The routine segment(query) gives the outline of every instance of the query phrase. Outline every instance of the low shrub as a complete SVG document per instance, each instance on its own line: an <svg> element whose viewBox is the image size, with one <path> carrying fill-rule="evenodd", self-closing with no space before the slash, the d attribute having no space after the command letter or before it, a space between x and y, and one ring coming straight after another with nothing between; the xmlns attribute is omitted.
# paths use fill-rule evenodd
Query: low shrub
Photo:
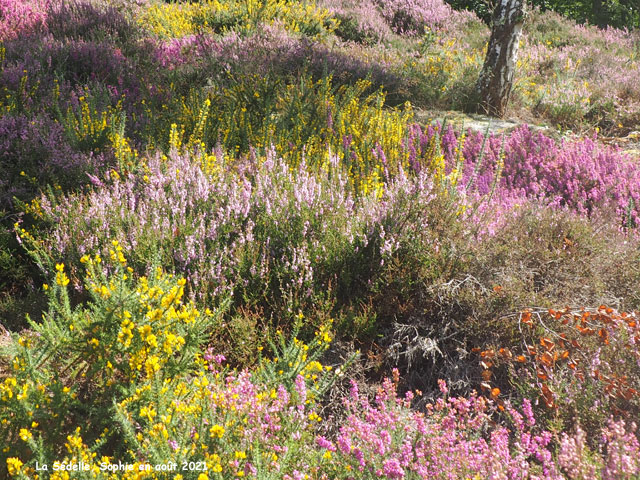
<svg viewBox="0 0 640 480"><path fill-rule="evenodd" d="M71 304L68 271L62 263L56 265L52 284L43 287L49 300L49 307L41 322L29 321L30 330L25 332L3 350L3 364L10 366L1 386L0 427L3 437L9 439L9 448L2 452L3 459L15 455L25 456L28 451L38 452L35 457L42 463L45 458L54 459L64 444L64 438L73 432L68 425L81 423L95 441L99 435L104 439L104 428L111 432L113 402L132 394L140 383L153 379L160 385L167 379L191 372L200 347L206 339L205 333L215 322L215 316L208 311L201 314L193 305L181 301L186 281L168 276L159 267L151 276L134 280L118 241L113 241L108 257L104 262L99 255L81 258L87 268L84 280L89 301L73 308ZM34 429L40 434L36 445L19 442L21 428ZM111 270L108 277L103 270Z"/></svg>
<svg viewBox="0 0 640 480"><path fill-rule="evenodd" d="M0 385L0 433L9 441L0 453L2 473L27 479L36 475L36 462L54 471L55 464L81 462L86 465L78 477L113 478L113 468L104 465L132 464L135 470L124 470L121 478L139 474L138 465L175 463L186 479L219 474L274 478L304 467L315 466L308 450L316 423L321 421L316 412L316 402L332 383L331 367L323 367L317 360L332 339L327 325L317 330L315 339L307 345L296 339L271 345L275 358L262 360L255 373L230 371L223 366L224 357L206 348L207 334L219 319L220 310L200 312L191 304L182 301L186 281L167 274L159 267L152 269L152 276L135 278L118 242L113 240L107 259L97 254L82 257L89 300L72 309L69 298L70 279L64 264L57 264L51 286L43 285L50 305L41 322L30 321L31 329L2 346L3 381ZM53 471L51 479L63 474Z"/></svg>
<svg viewBox="0 0 640 480"><path fill-rule="evenodd" d="M365 44L375 44L389 39L391 32L390 28L381 14L377 5L371 0L355 4L351 2L343 0L325 0L320 4L330 11L339 23L334 33L344 41L352 41Z"/></svg>
<svg viewBox="0 0 640 480"><path fill-rule="evenodd" d="M18 0L2 0L0 3L0 41L14 38L20 35L28 35L43 28L47 15L46 11L49 4L49 0L30 0L26 1Z"/></svg>
<svg viewBox="0 0 640 480"><path fill-rule="evenodd" d="M0 166L5 173L0 182L0 205L8 209L14 205L14 197L22 201L31 201L47 184L67 189L87 183L87 173L96 174L107 162L103 154L82 153L74 149L65 135L63 126L52 118L45 115L34 121L23 115L5 115L0 118L0 133L4 133L0 142Z"/></svg>
<svg viewBox="0 0 640 480"><path fill-rule="evenodd" d="M615 212L621 228L632 228L637 225L640 181L639 172L632 158L622 153L616 148L604 146L589 138L576 141L564 140L559 142L541 132L522 125L503 137L491 135L485 139L481 133L460 136L450 127L443 132L432 126L426 129L414 128L410 130L408 142L409 164L419 166L423 164L422 156L431 157L435 142L439 144L449 169L453 169L460 159L458 153L462 151L463 173L459 184L467 186L481 195L487 195L495 188L503 198L514 195L539 201L558 208L567 208L587 217L597 217L599 212ZM493 184L498 172L500 179L498 185Z"/></svg>
<svg viewBox="0 0 640 480"><path fill-rule="evenodd" d="M222 3L217 1L208 0L191 4L174 3L168 4L151 4L142 10L138 17L139 25L148 29L160 38L178 38L204 31L210 33L225 34L231 31L247 34L260 25L281 24L287 31L298 32L311 37L324 37L336 28L336 23L328 11L317 7L314 1L296 2L285 0L277 0L264 3L252 0L247 2L234 1Z"/></svg>
<svg viewBox="0 0 640 480"><path fill-rule="evenodd" d="M455 12L446 2L439 0L403 0L381 1L376 0L386 21L396 33L405 34L422 34L426 26L430 29L434 29L438 26L442 25L461 13Z"/></svg>
<svg viewBox="0 0 640 480"><path fill-rule="evenodd" d="M545 419L559 431L566 431L572 423L579 425L595 440L597 432L604 427L611 415L628 419L637 418L639 407L638 393L640 389L637 360L638 355L636 344L640 332L635 314L619 313L611 308L602 305L596 309L566 309L544 311L528 309L516 316L522 333L522 347L517 349L502 348L498 350L488 349L479 353L482 358L487 389L491 388L491 379L494 373L494 365L499 369L506 368L509 380L522 397L536 399L539 417ZM592 449L596 441L591 441Z"/></svg>

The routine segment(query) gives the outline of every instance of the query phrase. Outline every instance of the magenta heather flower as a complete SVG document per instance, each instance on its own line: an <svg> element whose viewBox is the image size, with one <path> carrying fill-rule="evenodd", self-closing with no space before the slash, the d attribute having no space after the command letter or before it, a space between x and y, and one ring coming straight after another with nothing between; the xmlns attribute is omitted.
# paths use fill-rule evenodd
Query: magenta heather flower
<svg viewBox="0 0 640 480"><path fill-rule="evenodd" d="M442 394L446 396L448 392L448 388L445 380L439 379L438 382L439 389Z"/></svg>
<svg viewBox="0 0 640 480"><path fill-rule="evenodd" d="M306 384L305 380L303 376L299 374L296 378L295 381L295 388L296 392L298 395L300 403L304 404L305 401L307 397L307 391Z"/></svg>
<svg viewBox="0 0 640 480"><path fill-rule="evenodd" d="M50 6L51 0L0 0L0 42L17 37L17 36L24 35L44 26L47 15L46 11Z"/></svg>
<svg viewBox="0 0 640 480"><path fill-rule="evenodd" d="M468 132L462 151L464 159L463 179L459 184L459 190L470 198L484 199L493 192L492 203L502 205L499 209L505 214L516 205L529 200L553 207L563 207L589 217L605 214L609 211L614 212L621 226L640 226L640 168L633 159L616 148L600 145L593 139L557 142L543 133L536 132L525 125L517 128L503 139L492 134L485 140L482 134ZM416 126L409 130L408 149L409 163L416 172L422 169L431 159L432 144L437 135L449 171L456 165L455 153L459 140L451 126L441 133L433 125L424 130ZM494 191L494 182L499 162L504 164ZM473 218L481 220L482 214L478 210ZM482 208L488 208L486 202Z"/></svg>
<svg viewBox="0 0 640 480"><path fill-rule="evenodd" d="M526 420L527 424L530 428L534 426L536 422L534 416L531 403L529 399L524 399L523 402L522 407L522 411Z"/></svg>
<svg viewBox="0 0 640 480"><path fill-rule="evenodd" d="M400 464L398 460L394 458L387 460L383 463L383 473L389 478L404 478L405 474L403 469Z"/></svg>
<svg viewBox="0 0 640 480"><path fill-rule="evenodd" d="M336 451L336 448L334 444L323 436L320 436L316 437L316 442L318 446L327 450L332 451Z"/></svg>
<svg viewBox="0 0 640 480"><path fill-rule="evenodd" d="M438 399L436 408L427 408L426 414L414 411L397 395L391 381L385 381L379 390L373 405L365 398L351 396L346 402L349 415L340 430L333 456L340 465L348 464L353 469L388 478L411 478L417 474L418 478L433 479L463 478L479 475L483 478L506 478L513 479L530 478L530 466L534 463L540 465L547 479L560 480L561 476L549 448L551 437L549 431L533 436L523 421L523 415L518 413L520 427L513 433L502 427L490 427L489 405L486 400L480 397ZM481 430L489 433L489 440L480 434Z"/></svg>
<svg viewBox="0 0 640 480"><path fill-rule="evenodd" d="M337 445L340 450L343 454L350 454L352 445L351 440L348 436L342 435L340 435L337 440Z"/></svg>

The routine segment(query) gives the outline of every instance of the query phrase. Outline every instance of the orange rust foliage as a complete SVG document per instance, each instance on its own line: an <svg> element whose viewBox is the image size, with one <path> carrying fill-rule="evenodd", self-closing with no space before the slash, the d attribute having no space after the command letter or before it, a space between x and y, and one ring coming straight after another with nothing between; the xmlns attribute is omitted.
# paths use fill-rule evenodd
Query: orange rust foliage
<svg viewBox="0 0 640 480"><path fill-rule="evenodd" d="M604 393L614 399L623 399L627 401L638 396L638 391L630 387L626 375L618 376L614 374L607 376L596 370L589 372L587 353L577 339L581 336L590 336L600 340L602 346L609 345L614 332L621 327L628 327L633 330L625 346L629 349L640 343L640 330L638 320L639 313L618 312L602 304L594 311L588 311L583 308L577 311L566 307L561 310L549 309L547 313L556 324L561 326L562 332L554 331L542 324L548 334L539 338L540 347L525 343L522 353L513 353L509 348L503 347L496 350L492 348L484 350L477 348L471 349L475 353L480 353L480 364L483 369L481 387L495 400L501 391L490 384L493 374L492 368L503 365L528 364L527 354L538 378L542 382L540 386L540 396L548 408L558 408L555 397L548 383L555 371L564 366L568 367L579 381L584 381L587 373L602 383ZM520 322L533 327L533 315L529 308L520 313ZM537 312L540 319L545 314Z"/></svg>

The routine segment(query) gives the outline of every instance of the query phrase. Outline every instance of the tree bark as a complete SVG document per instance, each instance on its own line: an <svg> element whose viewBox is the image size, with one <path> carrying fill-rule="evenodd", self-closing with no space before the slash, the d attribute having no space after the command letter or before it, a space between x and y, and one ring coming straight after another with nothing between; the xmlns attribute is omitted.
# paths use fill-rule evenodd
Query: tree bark
<svg viewBox="0 0 640 480"><path fill-rule="evenodd" d="M517 58L518 48L525 16L525 0L500 0L493 13L491 35L484 64L477 85L477 89L480 95L479 110L491 116L504 117L512 87Z"/></svg>

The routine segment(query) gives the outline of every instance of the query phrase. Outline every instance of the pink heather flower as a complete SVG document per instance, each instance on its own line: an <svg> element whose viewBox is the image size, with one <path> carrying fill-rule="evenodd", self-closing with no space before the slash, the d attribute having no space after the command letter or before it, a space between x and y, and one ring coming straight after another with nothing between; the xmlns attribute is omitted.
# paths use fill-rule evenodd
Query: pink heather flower
<svg viewBox="0 0 640 480"><path fill-rule="evenodd" d="M438 382L439 388L442 394L445 395L448 393L448 388L445 380L439 379Z"/></svg>
<svg viewBox="0 0 640 480"><path fill-rule="evenodd" d="M523 416L516 410L509 405L507 405L507 410L514 424L514 425L519 432L523 432L524 431L524 427Z"/></svg>
<svg viewBox="0 0 640 480"><path fill-rule="evenodd" d="M244 472L246 476L255 476L257 473L257 469L249 462L247 462L244 467Z"/></svg>
<svg viewBox="0 0 640 480"><path fill-rule="evenodd" d="M337 445L340 450L343 454L349 454L351 451L352 443L351 445L351 440L349 436L343 434L338 437L337 441Z"/></svg>
<svg viewBox="0 0 640 480"><path fill-rule="evenodd" d="M223 355L221 354L217 354L213 356L213 361L219 365L221 365L226 359L227 358Z"/></svg>
<svg viewBox="0 0 640 480"><path fill-rule="evenodd" d="M316 438L316 442L319 447L326 449L330 451L336 451L336 448L331 441L330 441L323 436L319 436Z"/></svg>
<svg viewBox="0 0 640 480"><path fill-rule="evenodd" d="M307 397L307 393L306 384L305 380L303 376L299 374L296 378L295 381L295 390L299 397L299 400L300 404L304 404L305 401Z"/></svg>
<svg viewBox="0 0 640 480"><path fill-rule="evenodd" d="M529 399L524 399L522 407L522 411L526 420L527 424L529 427L533 427L536 423L532 409L532 407L531 403Z"/></svg>
<svg viewBox="0 0 640 480"><path fill-rule="evenodd" d="M607 454L602 475L603 480L612 480L622 478L633 478L640 473L640 443L635 433L636 429L636 424L632 422L628 432L625 428L625 422L621 420L617 422L611 419L608 425L603 431L602 438L605 445Z"/></svg>
<svg viewBox="0 0 640 480"><path fill-rule="evenodd" d="M391 436L388 430L385 429L380 432L380 438L384 445L391 445L392 440L391 437Z"/></svg>
<svg viewBox="0 0 640 480"><path fill-rule="evenodd" d="M383 465L383 473L389 478L404 478L405 473L398 460L394 458L386 460Z"/></svg>
<svg viewBox="0 0 640 480"><path fill-rule="evenodd" d="M350 395L352 401L357 401L359 398L359 392L357 384L354 380L351 380Z"/></svg>
<svg viewBox="0 0 640 480"><path fill-rule="evenodd" d="M91 182L94 186L101 187L104 185L102 181L96 176L93 175L89 173L87 173L87 175Z"/></svg>

